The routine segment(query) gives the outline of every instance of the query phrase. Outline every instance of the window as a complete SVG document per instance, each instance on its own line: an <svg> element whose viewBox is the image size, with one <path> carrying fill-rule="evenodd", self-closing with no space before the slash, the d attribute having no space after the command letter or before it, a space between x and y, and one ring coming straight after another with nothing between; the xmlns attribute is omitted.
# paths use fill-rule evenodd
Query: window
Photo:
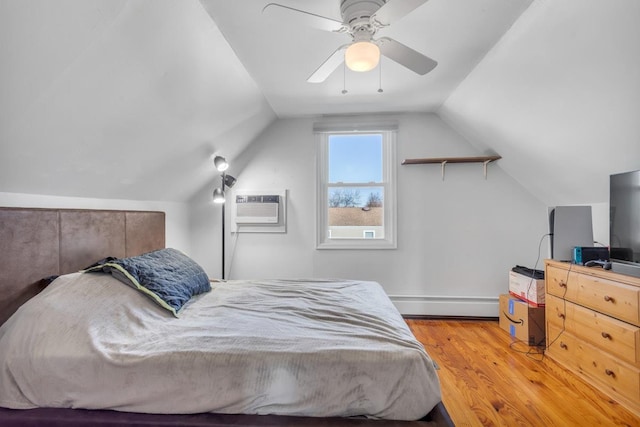
<svg viewBox="0 0 640 427"><path fill-rule="evenodd" d="M369 131L317 131L318 153L317 206L318 210L317 223L317 248L322 249L388 249L396 247L395 233L395 132L391 130L375 130Z"/></svg>

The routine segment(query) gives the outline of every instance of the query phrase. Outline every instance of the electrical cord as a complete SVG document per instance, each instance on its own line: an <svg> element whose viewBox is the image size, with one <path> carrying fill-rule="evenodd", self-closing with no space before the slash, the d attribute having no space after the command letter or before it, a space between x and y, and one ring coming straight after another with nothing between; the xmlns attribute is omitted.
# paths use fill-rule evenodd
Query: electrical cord
<svg viewBox="0 0 640 427"><path fill-rule="evenodd" d="M567 269L567 273L565 279L565 283L564 290L563 294L561 298L563 302L562 328L558 334L554 339L549 341L549 344L545 347L545 351L560 338L565 331L566 315L567 310L566 309L566 294L568 290L569 283L569 279L573 264L569 262L569 268Z"/></svg>
<svg viewBox="0 0 640 427"><path fill-rule="evenodd" d="M531 297L531 289L535 281L536 281L535 276L536 269L540 260L541 254L541 247L545 237L552 236L552 233L547 233L542 236L539 242L538 248L538 252L537 257L532 270L530 281L527 288L527 300L529 301L531 300L530 295Z"/></svg>
<svg viewBox="0 0 640 427"><path fill-rule="evenodd" d="M521 340L512 341L510 345L510 349L517 352L525 355L537 361L542 361L544 358L544 354L547 348L546 343L546 337L533 345L531 345ZM548 233L541 236L538 246L538 254L532 270L530 280L527 287L526 296L527 301L531 301L532 293L531 291L532 287L536 281L535 276L537 267L541 257L541 249L544 239L553 235L552 233ZM540 325L534 318L529 320L541 331L545 331L545 325ZM519 344L525 344L528 348L525 350L520 350L514 347ZM563 327L561 333L564 332L564 317L563 320ZM558 335L550 345L560 337ZM565 289L565 295L566 293L566 287Z"/></svg>
<svg viewBox="0 0 640 427"><path fill-rule="evenodd" d="M535 275L538 264L540 260L541 254L541 247L545 237L548 237L552 235L551 232L543 235L540 239L538 246L538 252L537 257L532 270L530 281L527 288L527 300L531 302L531 289L534 284L537 280L535 279ZM534 319L531 320L537 328L542 331L545 331L545 325L541 325ZM545 343L545 337L542 340L535 344L535 347L544 347Z"/></svg>
<svg viewBox="0 0 640 427"><path fill-rule="evenodd" d="M544 348L540 348L540 346L530 346L522 340L515 340L510 343L509 348L513 351L523 354L528 357L533 359L533 360L541 362L544 358ZM526 346L526 349L521 350L514 347L520 344Z"/></svg>
<svg viewBox="0 0 640 427"><path fill-rule="evenodd" d="M237 245L239 237L240 232L237 230L231 234L235 234L235 236L231 244L232 244L232 249L230 258L229 262L228 271L227 277L231 277L232 269L233 269L236 252Z"/></svg>

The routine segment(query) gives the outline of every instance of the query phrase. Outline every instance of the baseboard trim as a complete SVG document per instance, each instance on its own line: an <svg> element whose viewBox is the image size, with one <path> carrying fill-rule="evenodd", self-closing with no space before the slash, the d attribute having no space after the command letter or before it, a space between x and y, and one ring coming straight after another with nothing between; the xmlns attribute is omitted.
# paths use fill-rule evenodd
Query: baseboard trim
<svg viewBox="0 0 640 427"><path fill-rule="evenodd" d="M497 318L499 315L499 297L450 296L410 295L388 295L400 313L404 316L459 317L484 317Z"/></svg>
<svg viewBox="0 0 640 427"><path fill-rule="evenodd" d="M410 320L436 320L449 321L447 320L456 321L471 321L475 322L482 321L497 321L500 319L497 317L487 317L467 316L435 315L418 315L413 314L409 315L402 315L403 319Z"/></svg>

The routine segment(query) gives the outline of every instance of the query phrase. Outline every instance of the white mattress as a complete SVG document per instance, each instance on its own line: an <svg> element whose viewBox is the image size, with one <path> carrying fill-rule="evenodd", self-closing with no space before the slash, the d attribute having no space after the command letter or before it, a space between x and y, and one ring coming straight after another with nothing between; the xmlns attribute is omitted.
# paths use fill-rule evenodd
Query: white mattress
<svg viewBox="0 0 640 427"><path fill-rule="evenodd" d="M42 292L24 305L0 328L0 406L9 408L60 407L99 409L152 413L192 413L207 412L320 416L370 416L388 419L409 420L422 418L441 400L439 382L432 362L420 343L415 339L379 284L372 282L342 281L232 281L214 284L212 291L194 298L176 318L149 301L146 297L105 274L73 274L60 277Z"/></svg>

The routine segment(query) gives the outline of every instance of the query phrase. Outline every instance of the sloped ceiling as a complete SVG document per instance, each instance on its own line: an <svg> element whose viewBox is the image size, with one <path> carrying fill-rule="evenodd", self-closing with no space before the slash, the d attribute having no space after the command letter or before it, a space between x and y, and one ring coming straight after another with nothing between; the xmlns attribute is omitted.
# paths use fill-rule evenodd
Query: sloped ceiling
<svg viewBox="0 0 640 427"><path fill-rule="evenodd" d="M242 150L276 117L259 90L199 2L167 0L69 0L41 1L1 0L0 5L0 53L3 63L0 73L0 191L6 192L144 200L184 201L215 175L209 157L218 151L232 157Z"/></svg>
<svg viewBox="0 0 640 427"><path fill-rule="evenodd" d="M305 22L303 14L270 15L261 13L270 0L200 0L222 32L279 117L287 117L305 115L421 111L432 112L440 106L453 90L466 77L530 4L532 0L430 0L376 33L375 38L390 37L436 60L439 65L426 75L419 75L385 57L381 58L381 66L367 73L353 72L340 65L323 83L307 83L307 79L339 46L351 42L350 35L318 30ZM340 21L340 0L278 0L276 3Z"/></svg>
<svg viewBox="0 0 640 427"><path fill-rule="evenodd" d="M481 150L490 149L504 156L499 165L548 206L608 202L609 174L640 169L640 25L640 2L633 0L565 0L561 1L535 1L505 36L448 99L437 113Z"/></svg>
<svg viewBox="0 0 640 427"><path fill-rule="evenodd" d="M311 86L303 80L342 40L335 34L293 29L287 23L269 23L259 16L264 0L0 0L0 192L7 192L122 199L186 201L216 177L208 157L215 153L236 157L278 116L403 111L435 111L481 151L492 151L504 156L499 165L534 195L549 205L608 201L607 174L640 168L640 3L636 0L430 0L385 33L440 61L438 68L420 79L392 63L383 63L383 94L377 93L379 75L371 73L360 80L347 80L349 96L342 96L343 78L336 72L322 85ZM279 2L335 17L338 1L283 0Z"/></svg>

